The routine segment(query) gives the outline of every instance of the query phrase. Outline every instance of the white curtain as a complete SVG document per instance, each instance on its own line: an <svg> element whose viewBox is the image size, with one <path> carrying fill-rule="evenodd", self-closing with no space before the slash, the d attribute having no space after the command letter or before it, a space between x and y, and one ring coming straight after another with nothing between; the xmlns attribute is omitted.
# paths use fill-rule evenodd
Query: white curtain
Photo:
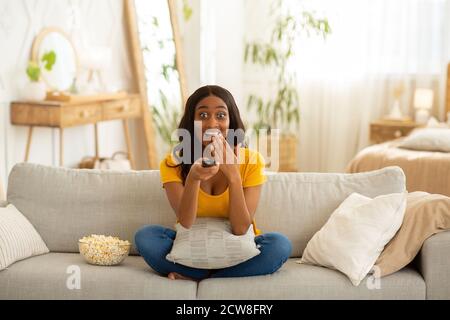
<svg viewBox="0 0 450 320"><path fill-rule="evenodd" d="M450 0L284 0L311 10L328 18L333 32L325 41L319 37L302 37L298 42L296 58L290 67L297 72L300 98L300 125L298 153L298 168L302 171L333 172L343 172L347 164L361 149L369 144L369 123L389 113L394 101L394 89L401 84L405 88L399 103L403 114L413 118L412 98L416 88L430 88L434 90L435 96L432 114L441 121L445 120L444 109L446 67L450 59ZM242 96L237 101L245 122L254 120L256 116L245 109L247 95L252 94L267 98L273 94L274 82L270 71L246 64L240 69L224 72L243 60L243 50L233 44L239 41L267 41L270 37L270 7L274 0L230 0L235 5L225 6L217 1L208 2L207 8L208 14L203 16L202 30L204 53L200 63L204 65L204 78L211 82L216 82L235 91L241 85ZM220 54L230 58L214 60L211 43L221 44ZM218 24L207 17L212 13L229 27L214 28ZM243 14L235 15L240 5Z"/></svg>
<svg viewBox="0 0 450 320"><path fill-rule="evenodd" d="M440 120L445 120L444 109L446 66L450 60L449 39L450 0L316 0L308 2L304 1L310 8L324 14L329 20L333 32L326 41L312 37L299 40L297 49L298 55L293 67L298 72L299 80L301 123L299 153L299 167L302 171L343 172L347 164L358 151L369 144L369 122L388 114L394 99L393 89L400 84L405 88L400 101L403 114L413 117L412 99L415 88L421 87L433 89L435 96L432 114Z"/></svg>

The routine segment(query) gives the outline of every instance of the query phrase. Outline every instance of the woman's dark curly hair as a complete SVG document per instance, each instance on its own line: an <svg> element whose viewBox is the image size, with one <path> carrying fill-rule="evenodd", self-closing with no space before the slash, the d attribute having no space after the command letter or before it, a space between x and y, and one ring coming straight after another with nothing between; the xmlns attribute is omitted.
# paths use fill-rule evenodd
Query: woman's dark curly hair
<svg viewBox="0 0 450 320"><path fill-rule="evenodd" d="M223 100L228 108L229 120L229 129L233 129L235 130L240 129L245 133L245 127L240 116L240 113L236 103L231 93L226 89L216 85L206 85L196 90L187 100L184 113L177 129L184 129L188 131L191 137L191 157L190 162L186 163L182 162L174 166L169 165L166 159L166 165L170 167L176 167L181 166L182 183L184 184L191 167L194 162L201 156L194 153L194 143L193 139L197 139L194 132L195 108L200 101L206 97L211 96L215 96ZM180 143L173 148L172 155L179 160L183 155L183 151L181 147L179 157L175 154L176 150L181 146L182 137L179 138ZM245 147L245 143L242 137L238 136L233 139L235 139L234 143L238 144L240 143ZM197 142L201 145L201 141Z"/></svg>

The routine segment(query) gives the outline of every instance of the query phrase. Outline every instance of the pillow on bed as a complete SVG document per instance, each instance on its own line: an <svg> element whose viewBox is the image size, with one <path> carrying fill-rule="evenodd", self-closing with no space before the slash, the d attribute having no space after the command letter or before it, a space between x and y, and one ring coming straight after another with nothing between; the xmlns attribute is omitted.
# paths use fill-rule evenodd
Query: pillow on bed
<svg viewBox="0 0 450 320"><path fill-rule="evenodd" d="M422 128L414 131L401 142L397 147L403 148L422 151L433 151L450 152L450 128Z"/></svg>
<svg viewBox="0 0 450 320"><path fill-rule="evenodd" d="M450 128L450 126L445 122L439 122L435 117L431 117L428 121L426 125L427 128Z"/></svg>

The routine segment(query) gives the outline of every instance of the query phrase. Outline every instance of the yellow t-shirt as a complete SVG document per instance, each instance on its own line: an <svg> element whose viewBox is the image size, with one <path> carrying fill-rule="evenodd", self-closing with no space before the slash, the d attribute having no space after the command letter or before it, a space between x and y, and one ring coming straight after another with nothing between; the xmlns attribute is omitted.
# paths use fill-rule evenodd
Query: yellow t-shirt
<svg viewBox="0 0 450 320"><path fill-rule="evenodd" d="M267 179L264 173L264 168L265 166L264 159L259 152L246 148L240 148L239 155L239 159L241 159L239 166L243 188L260 185L264 183ZM228 218L229 202L229 186L222 194L216 195L211 195L202 190L200 186L199 190L197 212L197 217L209 217ZM181 165L173 168L168 166L167 163L171 166L177 165L176 163L170 152L160 163L161 184L168 182L178 182L182 183L181 172ZM261 234L260 230L256 228L255 220L253 223L253 227L256 235Z"/></svg>

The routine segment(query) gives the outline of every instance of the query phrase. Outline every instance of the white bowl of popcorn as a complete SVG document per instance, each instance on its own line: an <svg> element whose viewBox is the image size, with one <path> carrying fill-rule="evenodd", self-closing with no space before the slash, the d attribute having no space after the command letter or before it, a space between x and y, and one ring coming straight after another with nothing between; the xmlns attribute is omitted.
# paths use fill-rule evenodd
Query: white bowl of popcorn
<svg viewBox="0 0 450 320"><path fill-rule="evenodd" d="M92 234L92 235L83 237L78 241L80 253L88 263L96 265L110 266L120 264L128 255L132 244L126 240L121 240L117 237Z"/></svg>

